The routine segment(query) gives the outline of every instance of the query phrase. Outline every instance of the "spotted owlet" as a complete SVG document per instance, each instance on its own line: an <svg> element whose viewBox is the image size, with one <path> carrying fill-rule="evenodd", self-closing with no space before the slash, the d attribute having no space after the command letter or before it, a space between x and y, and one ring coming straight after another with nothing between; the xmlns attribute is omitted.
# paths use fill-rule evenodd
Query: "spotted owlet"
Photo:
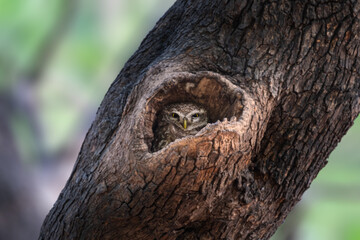
<svg viewBox="0 0 360 240"><path fill-rule="evenodd" d="M201 106L191 103L175 103L177 104L172 104L165 107L158 116L157 125L154 131L154 138L153 150L157 151L161 149L170 143L180 138L190 135L194 135L202 128L208 123L208 118L206 109Z"/></svg>

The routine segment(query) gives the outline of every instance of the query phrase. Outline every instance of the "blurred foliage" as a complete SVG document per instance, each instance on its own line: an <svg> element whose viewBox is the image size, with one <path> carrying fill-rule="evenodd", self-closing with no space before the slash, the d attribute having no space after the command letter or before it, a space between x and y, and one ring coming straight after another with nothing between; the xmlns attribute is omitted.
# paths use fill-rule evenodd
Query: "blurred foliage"
<svg viewBox="0 0 360 240"><path fill-rule="evenodd" d="M126 61L136 49L146 34L169 7L173 4L174 0L76 0L31 0L27 1L15 0L0 0L0 93L3 103L8 105L8 117L11 121L11 129L13 133L24 164L34 169L40 169L36 174L46 174L42 165L66 162L69 166L58 183L60 190L69 175L84 136L106 91ZM340 239L351 240L360 239L360 148L360 118L330 157L328 166L324 168L286 222L272 239L330 240ZM55 201L58 192L48 201Z"/></svg>
<svg viewBox="0 0 360 240"><path fill-rule="evenodd" d="M136 49L145 35L152 27L156 21L171 5L173 1L156 0L148 1L143 0L121 1L106 0L102 1L41 0L21 1L17 0L13 1L0 0L0 26L2 34L0 36L0 92L11 92L14 101L16 106L20 105L18 111L31 113L32 122L28 123L19 120L14 126L17 133L19 143L22 147L21 151L25 161L39 161L44 154L28 154L29 150L27 145L22 143L25 139L35 138L30 134L40 134L40 140L44 148L38 147L38 151L54 152L59 151L80 127L82 132L88 127L94 117L94 113L109 86L114 79L125 62Z"/></svg>

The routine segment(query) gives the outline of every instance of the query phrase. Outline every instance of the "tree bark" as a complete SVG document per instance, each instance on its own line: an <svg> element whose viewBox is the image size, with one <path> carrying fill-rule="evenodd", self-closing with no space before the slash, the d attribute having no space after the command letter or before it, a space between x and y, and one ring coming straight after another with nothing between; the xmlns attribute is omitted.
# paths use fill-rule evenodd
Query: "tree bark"
<svg viewBox="0 0 360 240"><path fill-rule="evenodd" d="M356 0L336 1L305 0L299 1L236 0L198 1L178 0L159 21L124 67L110 88L86 137L70 178L54 206L46 218L41 230L40 239L269 239L326 163L326 159L349 128L360 111L360 65L359 58L360 2ZM183 101L199 103L207 108L211 122L196 135L179 139L157 152L151 152L157 113L166 105Z"/></svg>

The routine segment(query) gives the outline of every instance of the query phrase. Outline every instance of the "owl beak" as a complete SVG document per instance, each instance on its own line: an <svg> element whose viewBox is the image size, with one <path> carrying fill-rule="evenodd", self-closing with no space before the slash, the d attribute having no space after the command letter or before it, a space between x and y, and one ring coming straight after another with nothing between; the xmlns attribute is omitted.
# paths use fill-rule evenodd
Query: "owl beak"
<svg viewBox="0 0 360 240"><path fill-rule="evenodd" d="M183 124L184 129L188 128L187 127L187 121L188 120L184 119Z"/></svg>

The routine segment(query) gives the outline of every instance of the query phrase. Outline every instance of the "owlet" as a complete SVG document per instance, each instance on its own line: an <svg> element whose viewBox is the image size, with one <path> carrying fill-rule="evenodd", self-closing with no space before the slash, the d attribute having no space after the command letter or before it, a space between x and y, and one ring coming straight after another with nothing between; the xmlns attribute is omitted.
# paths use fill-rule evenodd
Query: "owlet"
<svg viewBox="0 0 360 240"><path fill-rule="evenodd" d="M161 149L170 143L180 138L190 135L194 135L202 128L208 123L208 118L206 109L199 105L192 103L175 103L177 104L172 104L165 107L158 116L157 125L154 131L154 138L153 151L157 151Z"/></svg>

